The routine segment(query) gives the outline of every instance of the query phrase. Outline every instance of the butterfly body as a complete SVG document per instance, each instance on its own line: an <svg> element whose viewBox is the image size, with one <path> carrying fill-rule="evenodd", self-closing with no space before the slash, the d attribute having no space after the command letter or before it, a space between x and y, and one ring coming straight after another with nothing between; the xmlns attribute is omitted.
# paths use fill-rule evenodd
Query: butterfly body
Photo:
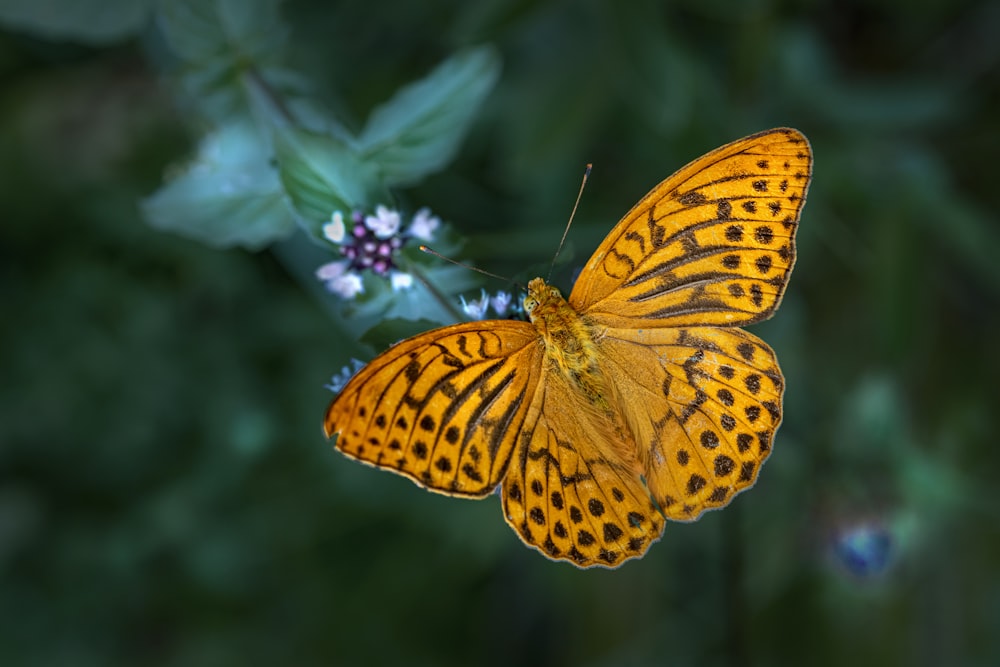
<svg viewBox="0 0 1000 667"><path fill-rule="evenodd" d="M451 495L483 498L499 486L505 520L525 542L550 557L579 565L613 567L644 554L661 535L665 519L688 521L729 503L735 495L753 485L780 423L784 382L773 349L740 327L767 319L778 307L795 258L794 236L811 176L812 154L806 138L795 129L777 128L741 139L710 152L661 182L625 215L587 262L568 299L541 279L530 280L524 306L531 322L504 320L455 324L400 342L376 358L349 381L327 411L324 429L342 453L365 463L399 473L430 490Z"/></svg>
<svg viewBox="0 0 1000 667"><path fill-rule="evenodd" d="M538 331L546 363L578 388L579 392L597 407L603 410L609 410L608 389L598 363L599 358L593 327L573 309L557 289L540 278L536 278L529 282L527 294L524 301L525 310L531 322Z"/></svg>

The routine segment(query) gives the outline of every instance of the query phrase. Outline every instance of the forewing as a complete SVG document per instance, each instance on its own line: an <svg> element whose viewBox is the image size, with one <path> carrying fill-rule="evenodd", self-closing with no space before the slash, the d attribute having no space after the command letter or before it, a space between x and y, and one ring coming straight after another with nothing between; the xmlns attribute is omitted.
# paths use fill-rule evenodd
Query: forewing
<svg viewBox="0 0 1000 667"><path fill-rule="evenodd" d="M601 341L603 368L614 384L619 403L636 438L649 490L668 518L691 521L705 510L725 506L736 493L753 486L760 468L770 453L774 434L781 421L781 405L784 382L773 351L762 340L740 329L708 327L608 330Z"/></svg>
<svg viewBox="0 0 1000 667"><path fill-rule="evenodd" d="M540 351L536 330L526 322L500 320L466 323L438 329L398 343L367 365L347 384L328 409L324 426L328 438L339 433L335 447L347 456L407 476L422 487L448 494L481 497L495 488L505 471L540 376Z"/></svg>
<svg viewBox="0 0 1000 667"><path fill-rule="evenodd" d="M599 566L616 567L628 559L642 556L663 530L663 521L641 480L637 467L615 460L613 452L621 447L611 442L610 421L587 406L559 375L550 370L539 389L502 487L503 506L506 520L524 541L552 559L568 560L581 567Z"/></svg>
<svg viewBox="0 0 1000 667"><path fill-rule="evenodd" d="M597 315L615 327L639 327L654 319L661 326L721 325L738 327L768 318L779 304L795 258L795 233L811 176L812 158L808 140L795 129L781 128L756 134L721 147L687 165L655 187L616 226L586 264L568 300L581 313Z"/></svg>

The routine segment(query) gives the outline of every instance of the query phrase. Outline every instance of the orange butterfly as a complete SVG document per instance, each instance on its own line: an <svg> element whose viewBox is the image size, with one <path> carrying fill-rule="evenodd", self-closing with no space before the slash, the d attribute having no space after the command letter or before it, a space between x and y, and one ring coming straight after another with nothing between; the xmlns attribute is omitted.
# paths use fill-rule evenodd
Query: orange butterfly
<svg viewBox="0 0 1000 667"><path fill-rule="evenodd" d="M725 506L737 493L753 485L780 423L784 382L773 351L766 343L737 327L767 319L778 307L795 259L794 236L811 177L812 156L808 140L795 129L779 128L752 135L707 153L660 183L625 215L585 265L568 300L539 277L529 282L524 306L531 322L504 320L467 322L437 329L400 342L368 364L344 388L326 412L325 431L344 455L406 476L424 488L450 495L483 498L501 484L504 517L525 542L549 557L581 565L614 567L645 552L661 535L665 519L691 521L706 510Z"/></svg>

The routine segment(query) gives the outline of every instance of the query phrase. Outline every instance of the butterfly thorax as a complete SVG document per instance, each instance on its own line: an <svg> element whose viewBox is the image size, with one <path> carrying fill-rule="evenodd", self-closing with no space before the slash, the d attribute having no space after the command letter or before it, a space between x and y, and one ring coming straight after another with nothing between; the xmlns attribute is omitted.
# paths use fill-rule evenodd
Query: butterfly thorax
<svg viewBox="0 0 1000 667"><path fill-rule="evenodd" d="M546 362L559 371L586 395L593 404L605 411L610 410L606 383L597 363L597 350L591 325L570 305L557 289L539 278L529 281L527 295L524 300L524 308L539 333L545 349Z"/></svg>

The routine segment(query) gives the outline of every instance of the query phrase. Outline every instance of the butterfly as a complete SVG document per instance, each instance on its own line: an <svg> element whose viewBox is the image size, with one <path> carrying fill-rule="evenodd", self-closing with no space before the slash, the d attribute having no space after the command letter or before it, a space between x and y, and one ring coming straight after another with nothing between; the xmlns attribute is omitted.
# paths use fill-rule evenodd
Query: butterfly
<svg viewBox="0 0 1000 667"><path fill-rule="evenodd" d="M529 321L503 320L466 322L429 331L403 341L376 357L350 380L329 407L323 424L328 438L337 435L336 448L349 457L405 476L424 488L449 495L482 498L499 489L505 519L525 543L550 558L585 566L613 567L642 555L661 537L666 519L691 522L708 509L721 508L755 482L782 418L783 377L771 347L740 327L769 318L779 305L795 259L795 234L811 177L812 157L808 139L795 129L779 128L747 136L698 158L657 185L622 218L586 263L568 298L539 277L529 281L523 304Z"/></svg>

